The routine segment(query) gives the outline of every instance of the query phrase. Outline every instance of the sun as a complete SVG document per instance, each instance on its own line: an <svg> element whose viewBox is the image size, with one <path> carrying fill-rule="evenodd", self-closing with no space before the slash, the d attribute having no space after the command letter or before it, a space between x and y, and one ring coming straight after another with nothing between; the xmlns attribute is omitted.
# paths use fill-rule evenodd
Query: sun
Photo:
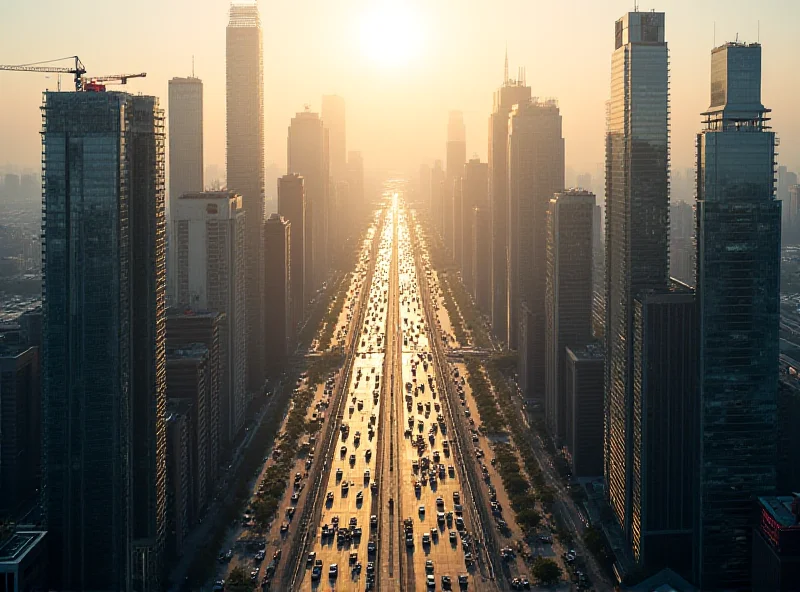
<svg viewBox="0 0 800 592"><path fill-rule="evenodd" d="M379 65L394 67L407 65L421 53L422 45L421 21L412 14L405 2L396 0L378 0L364 16L361 26L361 46L364 54Z"/></svg>

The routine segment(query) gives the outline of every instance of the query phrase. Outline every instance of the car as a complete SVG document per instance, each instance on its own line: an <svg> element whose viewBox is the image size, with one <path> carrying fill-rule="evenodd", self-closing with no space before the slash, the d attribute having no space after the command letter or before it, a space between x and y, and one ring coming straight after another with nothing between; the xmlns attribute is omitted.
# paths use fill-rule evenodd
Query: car
<svg viewBox="0 0 800 592"><path fill-rule="evenodd" d="M340 449L340 453L341 457L343 457L345 456L347 452L347 448L346 446L342 446Z"/></svg>
<svg viewBox="0 0 800 592"><path fill-rule="evenodd" d="M420 505L418 509L419 514L423 516L424 516L425 512L425 507L424 505Z"/></svg>
<svg viewBox="0 0 800 592"><path fill-rule="evenodd" d="M371 515L370 518L370 526L374 528L376 528L378 524L378 520L376 515Z"/></svg>
<svg viewBox="0 0 800 592"><path fill-rule="evenodd" d="M460 502L460 494L458 491L454 491L453 494L453 500L455 504L459 504Z"/></svg>
<svg viewBox="0 0 800 592"><path fill-rule="evenodd" d="M334 500L334 496L333 492L329 491L326 496L326 501L332 502Z"/></svg>
<svg viewBox="0 0 800 592"><path fill-rule="evenodd" d="M349 564L353 564L357 563L358 557L358 556L357 552L351 552L349 556Z"/></svg>
<svg viewBox="0 0 800 592"><path fill-rule="evenodd" d="M321 566L314 566L312 570L312 572L311 577L312 581L316 581L320 579L322 571L322 570Z"/></svg>
<svg viewBox="0 0 800 592"><path fill-rule="evenodd" d="M338 565L336 564L331 564L329 568L329 576L331 579L335 579L338 575Z"/></svg>
<svg viewBox="0 0 800 592"><path fill-rule="evenodd" d="M437 508L444 508L444 502L442 498L437 496L436 503Z"/></svg>
<svg viewBox="0 0 800 592"><path fill-rule="evenodd" d="M445 516L444 512L438 512L437 515L437 521L439 524L443 524L445 521Z"/></svg>
<svg viewBox="0 0 800 592"><path fill-rule="evenodd" d="M446 590L452 589L451 588L451 580L450 576L446 575L442 575L441 578L442 588Z"/></svg>
<svg viewBox="0 0 800 592"><path fill-rule="evenodd" d="M355 454L351 454L349 458L349 463L352 465L354 465L356 461L356 457Z"/></svg>
<svg viewBox="0 0 800 592"><path fill-rule="evenodd" d="M429 532L425 532L422 536L422 541L423 545L430 545L431 539L430 534Z"/></svg>
<svg viewBox="0 0 800 592"><path fill-rule="evenodd" d="M336 472L336 479L341 481L343 473L341 468L338 468Z"/></svg>
<svg viewBox="0 0 800 592"><path fill-rule="evenodd" d="M431 589L435 588L435 578L434 576L429 574L426 579L426 583L428 588Z"/></svg>
<svg viewBox="0 0 800 592"><path fill-rule="evenodd" d="M359 491L356 496L356 501L359 502L363 501L363 493L360 491Z"/></svg>
<svg viewBox="0 0 800 592"><path fill-rule="evenodd" d="M310 552L307 557L306 565L308 566L312 566L316 557L316 552Z"/></svg>
<svg viewBox="0 0 800 592"><path fill-rule="evenodd" d="M449 539L451 543L455 543L457 540L457 536L455 531L450 531L449 534Z"/></svg>
<svg viewBox="0 0 800 592"><path fill-rule="evenodd" d="M426 560L425 565L425 569L427 574L431 574L434 573L434 564L432 560Z"/></svg>
<svg viewBox="0 0 800 592"><path fill-rule="evenodd" d="M462 588L466 588L468 584L468 577L466 574L462 574L458 576L458 580L459 584Z"/></svg>
<svg viewBox="0 0 800 592"><path fill-rule="evenodd" d="M377 546L375 542L371 540L368 544L367 549L369 555L373 555L375 554L377 550Z"/></svg>
<svg viewBox="0 0 800 592"><path fill-rule="evenodd" d="M285 534L283 533L287 533L289 529L289 525L286 523L282 523L280 527L280 533Z"/></svg>

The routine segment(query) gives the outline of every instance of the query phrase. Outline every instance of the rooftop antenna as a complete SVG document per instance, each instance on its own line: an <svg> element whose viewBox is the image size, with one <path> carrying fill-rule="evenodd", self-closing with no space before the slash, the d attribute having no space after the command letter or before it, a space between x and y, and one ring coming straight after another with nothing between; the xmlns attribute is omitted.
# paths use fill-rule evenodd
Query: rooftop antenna
<svg viewBox="0 0 800 592"><path fill-rule="evenodd" d="M713 27L713 35L712 48L715 48L716 46L716 23L714 20Z"/></svg>
<svg viewBox="0 0 800 592"><path fill-rule="evenodd" d="M638 4L638 0L634 0L634 12L638 12L639 11Z"/></svg>
<svg viewBox="0 0 800 592"><path fill-rule="evenodd" d="M760 20L758 20L757 23L757 43L761 44L760 43Z"/></svg>
<svg viewBox="0 0 800 592"><path fill-rule="evenodd" d="M192 59L192 78L195 78L195 59L193 54Z"/></svg>
<svg viewBox="0 0 800 592"><path fill-rule="evenodd" d="M505 54L504 75L504 85L508 85L508 57L507 44L506 42Z"/></svg>

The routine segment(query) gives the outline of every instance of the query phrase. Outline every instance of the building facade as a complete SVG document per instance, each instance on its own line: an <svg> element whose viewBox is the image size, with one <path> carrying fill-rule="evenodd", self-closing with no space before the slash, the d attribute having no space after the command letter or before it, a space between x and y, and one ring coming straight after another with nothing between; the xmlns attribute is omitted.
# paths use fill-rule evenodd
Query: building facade
<svg viewBox="0 0 800 592"><path fill-rule="evenodd" d="M768 110L761 104L761 46L757 44L728 43L711 51L711 104L704 116L705 128L697 137L697 291L700 319L700 449L699 508L697 514L695 581L701 589L749 589L751 572L752 499L773 494L776 482L778 365L779 361L781 202L775 199L775 134L768 128Z"/></svg>
<svg viewBox="0 0 800 592"><path fill-rule="evenodd" d="M604 470L608 499L616 519L630 541L633 463L633 318L635 297L645 291L666 289L668 280L668 225L669 203L668 184L669 154L668 51L665 39L665 14L656 12L630 12L615 23L615 49L612 56L611 97L608 107L606 144L605 327L606 367L605 391L606 395L604 449Z"/></svg>
<svg viewBox="0 0 800 592"><path fill-rule="evenodd" d="M266 313L265 324L265 347L268 376L275 378L279 377L286 365L291 339L292 300L291 295L291 223L274 213L266 222L264 235L265 239L264 247L266 264L265 277L265 298L264 309Z"/></svg>
<svg viewBox="0 0 800 592"><path fill-rule="evenodd" d="M752 555L752 592L789 592L796 590L800 577L800 494L794 493L788 496L769 496L759 497L757 501L757 523L754 529Z"/></svg>
<svg viewBox="0 0 800 592"><path fill-rule="evenodd" d="M292 319L291 323L292 335L296 336L303 319L307 299L305 287L305 268L306 206L303 177L296 174L288 174L278 180L278 214L291 224L290 249L290 264L292 307Z"/></svg>
<svg viewBox="0 0 800 592"><path fill-rule="evenodd" d="M235 4L230 7L229 21L226 31L226 118L227 150L227 187L242 197L242 210L245 214L245 263L246 323L242 329L246 335L246 367L247 390L259 393L264 384L263 351L263 312L260 307L263 301L263 254L261 250L265 207L263 57L263 44L261 24L257 3Z"/></svg>
<svg viewBox="0 0 800 592"><path fill-rule="evenodd" d="M324 126L328 131L329 137L330 169L330 177L335 183L347 180L346 120L345 100L337 95L322 95L321 115Z"/></svg>
<svg viewBox="0 0 800 592"><path fill-rule="evenodd" d="M165 246L164 116L156 98L112 92L47 93L43 105L44 203L44 259L42 376L44 449L43 496L52 561L50 565L51 586L58 589L159 589L160 553L163 547L165 506L165 376L164 372Z"/></svg>
<svg viewBox="0 0 800 592"><path fill-rule="evenodd" d="M566 346L577 349L592 342L592 276L593 260L592 251L593 221L595 202L594 194L581 190L571 190L555 194L547 211L546 230L545 322L545 414L548 428L556 442L563 442L566 438L567 410L566 370L567 362Z"/></svg>
<svg viewBox="0 0 800 592"><path fill-rule="evenodd" d="M488 209L488 163L481 163L479 159L472 159L465 165L461 191L462 198L459 214L460 240L459 255L462 280L468 291L474 295L473 249L474 235L473 225L475 208ZM477 248L489 250L491 245L484 243Z"/></svg>
<svg viewBox="0 0 800 592"><path fill-rule="evenodd" d="M224 314L224 381L221 417L220 439L229 447L244 425L246 408L249 403L246 379L247 349L246 284L246 224L242 197L231 191L186 193L174 203L172 219L172 235L176 238L172 252L176 280L176 306L203 311L212 311Z"/></svg>
<svg viewBox="0 0 800 592"><path fill-rule="evenodd" d="M441 230L446 249L454 261L456 262L458 245L456 238L460 233L457 222L455 213L457 209L455 205L461 188L461 179L466 161L466 133L462 111L450 111L448 120L446 150L446 168L445 191L442 196L443 206L443 224Z"/></svg>
<svg viewBox="0 0 800 592"><path fill-rule="evenodd" d="M566 367L566 419L565 440L574 476L580 478L597 477L603 474L603 418L604 396L603 390L604 380L604 356L601 344L595 343L582 348L565 347Z"/></svg>

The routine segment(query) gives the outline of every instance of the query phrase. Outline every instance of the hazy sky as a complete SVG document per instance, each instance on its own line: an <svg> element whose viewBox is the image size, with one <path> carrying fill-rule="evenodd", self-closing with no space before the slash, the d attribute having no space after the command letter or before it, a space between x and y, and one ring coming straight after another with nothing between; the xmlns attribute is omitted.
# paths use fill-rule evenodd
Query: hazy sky
<svg viewBox="0 0 800 592"><path fill-rule="evenodd" d="M340 94L347 102L348 149L363 150L367 167L415 170L420 161L443 157L448 109L462 109L467 130L467 154L486 158L488 117L494 89L502 82L503 52L507 43L512 76L523 65L534 96L558 98L562 112L568 167L592 172L603 159L604 103L609 94L610 55L613 49L615 20L633 7L633 0L263 0L259 2L264 35L266 160L285 167L287 126L293 114L307 104L318 111L322 94ZM147 71L147 78L130 81L127 90L160 96L165 108L168 78L189 75L194 54L196 75L205 83L205 164L225 164L225 34L228 0L0 0L0 63L24 63L77 54L93 75ZM760 39L763 45L763 102L773 110L773 125L781 140L779 160L794 169L800 165L800 114L798 110L800 58L796 28L800 15L800 0L664 0L640 4L640 9L666 11L666 36L670 47L673 168L693 167L694 135L700 128L700 113L708 106L710 54L716 21L716 44L729 40L756 41L760 19ZM56 80L43 75L0 72L0 163L39 167L41 92L45 87L55 88ZM67 89L72 81L65 75L61 84Z"/></svg>

